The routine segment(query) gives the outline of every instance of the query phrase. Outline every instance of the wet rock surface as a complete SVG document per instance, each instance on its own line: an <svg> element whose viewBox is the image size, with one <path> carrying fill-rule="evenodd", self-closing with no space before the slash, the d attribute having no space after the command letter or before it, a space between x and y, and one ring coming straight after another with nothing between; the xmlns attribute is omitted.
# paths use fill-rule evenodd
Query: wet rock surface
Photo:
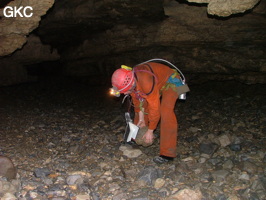
<svg viewBox="0 0 266 200"><path fill-rule="evenodd" d="M213 84L197 86L191 86L191 92L185 102L177 102L175 110L179 120L179 131L178 156L173 162L163 165L153 163L152 158L159 153L158 136L153 145L148 147L122 144L124 131L126 126L124 116L125 109L121 104L121 100L108 97L108 87L90 87L85 84L63 80L57 81L52 80L35 83L0 88L0 155L9 157L17 169L16 179L8 180L4 177L0 177L0 196L2 200L13 199L27 200L32 199L74 200L89 199L95 200L106 199L120 200L125 199L135 200L140 199L204 199L208 200L239 199L244 200L255 199L262 200L266 198L265 155L265 130L266 118L265 93L255 94L246 85L244 90L233 91L233 83L230 91L218 92L218 88ZM126 150L130 152L136 150L141 153L136 156L130 157L123 154ZM226 84L218 83L222 87Z"/></svg>

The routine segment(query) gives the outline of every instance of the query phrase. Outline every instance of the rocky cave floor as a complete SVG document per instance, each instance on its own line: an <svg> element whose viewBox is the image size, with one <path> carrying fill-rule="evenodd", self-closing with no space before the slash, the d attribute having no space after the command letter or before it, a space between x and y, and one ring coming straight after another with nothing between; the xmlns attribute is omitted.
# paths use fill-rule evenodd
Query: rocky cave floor
<svg viewBox="0 0 266 200"><path fill-rule="evenodd" d="M159 153L158 138L152 146L148 147L126 145L122 144L123 136L126 124L124 117L126 106L121 106L121 99L109 98L107 87L89 86L83 82L47 79L48 80L0 88L0 154L9 157L14 163L17 168L17 177L12 181L0 176L0 194L3 199L18 199L23 200L36 199L71 200L80 199L105 200L109 199L118 200L126 199L135 200L178 199L227 200L261 200L266 199L266 171L265 140L266 124L265 85L259 85L249 86L231 82L225 83L217 83L213 82L191 87L191 91L185 102L179 100L175 109L179 122L178 157L172 162L162 165L153 164L152 158Z"/></svg>

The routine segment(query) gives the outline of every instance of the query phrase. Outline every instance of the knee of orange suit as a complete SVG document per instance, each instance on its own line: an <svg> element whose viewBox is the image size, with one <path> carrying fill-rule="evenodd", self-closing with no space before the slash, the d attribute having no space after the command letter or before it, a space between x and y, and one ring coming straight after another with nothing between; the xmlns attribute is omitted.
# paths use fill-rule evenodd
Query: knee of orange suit
<svg viewBox="0 0 266 200"><path fill-rule="evenodd" d="M178 123L177 120L176 113L175 115L174 109L170 108L162 108L161 111L161 126L162 126L166 127L165 126L169 128L172 127L172 128L174 127L176 128Z"/></svg>
<svg viewBox="0 0 266 200"><path fill-rule="evenodd" d="M178 98L178 96L177 92L172 89L173 88L168 88L168 89L163 91L162 95L161 104L161 109L165 109L169 108L170 109L174 109L176 102Z"/></svg>
<svg viewBox="0 0 266 200"><path fill-rule="evenodd" d="M174 108L165 106L162 106L160 109L161 118L171 118L176 116L175 113Z"/></svg>

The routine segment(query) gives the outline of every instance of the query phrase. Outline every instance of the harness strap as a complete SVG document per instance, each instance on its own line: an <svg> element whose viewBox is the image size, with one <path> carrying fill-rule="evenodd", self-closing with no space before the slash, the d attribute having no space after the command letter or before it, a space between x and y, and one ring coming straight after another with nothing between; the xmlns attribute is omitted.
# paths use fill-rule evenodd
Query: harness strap
<svg viewBox="0 0 266 200"><path fill-rule="evenodd" d="M150 92L146 93L143 94L147 95L151 94L154 89L155 83L156 80L157 82L157 77L155 76L153 71L151 67L147 62L146 64L143 64L149 67L150 71L144 70L135 70L135 69L134 67L134 72L141 72L146 72L152 75L153 77L153 84L151 89ZM136 81L138 81L138 77L137 77L136 73L134 73L134 75L136 79Z"/></svg>

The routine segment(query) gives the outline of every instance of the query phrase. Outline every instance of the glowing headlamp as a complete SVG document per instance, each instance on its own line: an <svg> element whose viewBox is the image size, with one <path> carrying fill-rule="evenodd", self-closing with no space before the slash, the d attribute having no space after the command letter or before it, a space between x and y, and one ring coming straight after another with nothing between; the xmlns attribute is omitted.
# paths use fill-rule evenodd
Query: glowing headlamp
<svg viewBox="0 0 266 200"><path fill-rule="evenodd" d="M110 89L110 94L114 96L119 97L120 95L120 94L119 90L115 87L111 88Z"/></svg>

